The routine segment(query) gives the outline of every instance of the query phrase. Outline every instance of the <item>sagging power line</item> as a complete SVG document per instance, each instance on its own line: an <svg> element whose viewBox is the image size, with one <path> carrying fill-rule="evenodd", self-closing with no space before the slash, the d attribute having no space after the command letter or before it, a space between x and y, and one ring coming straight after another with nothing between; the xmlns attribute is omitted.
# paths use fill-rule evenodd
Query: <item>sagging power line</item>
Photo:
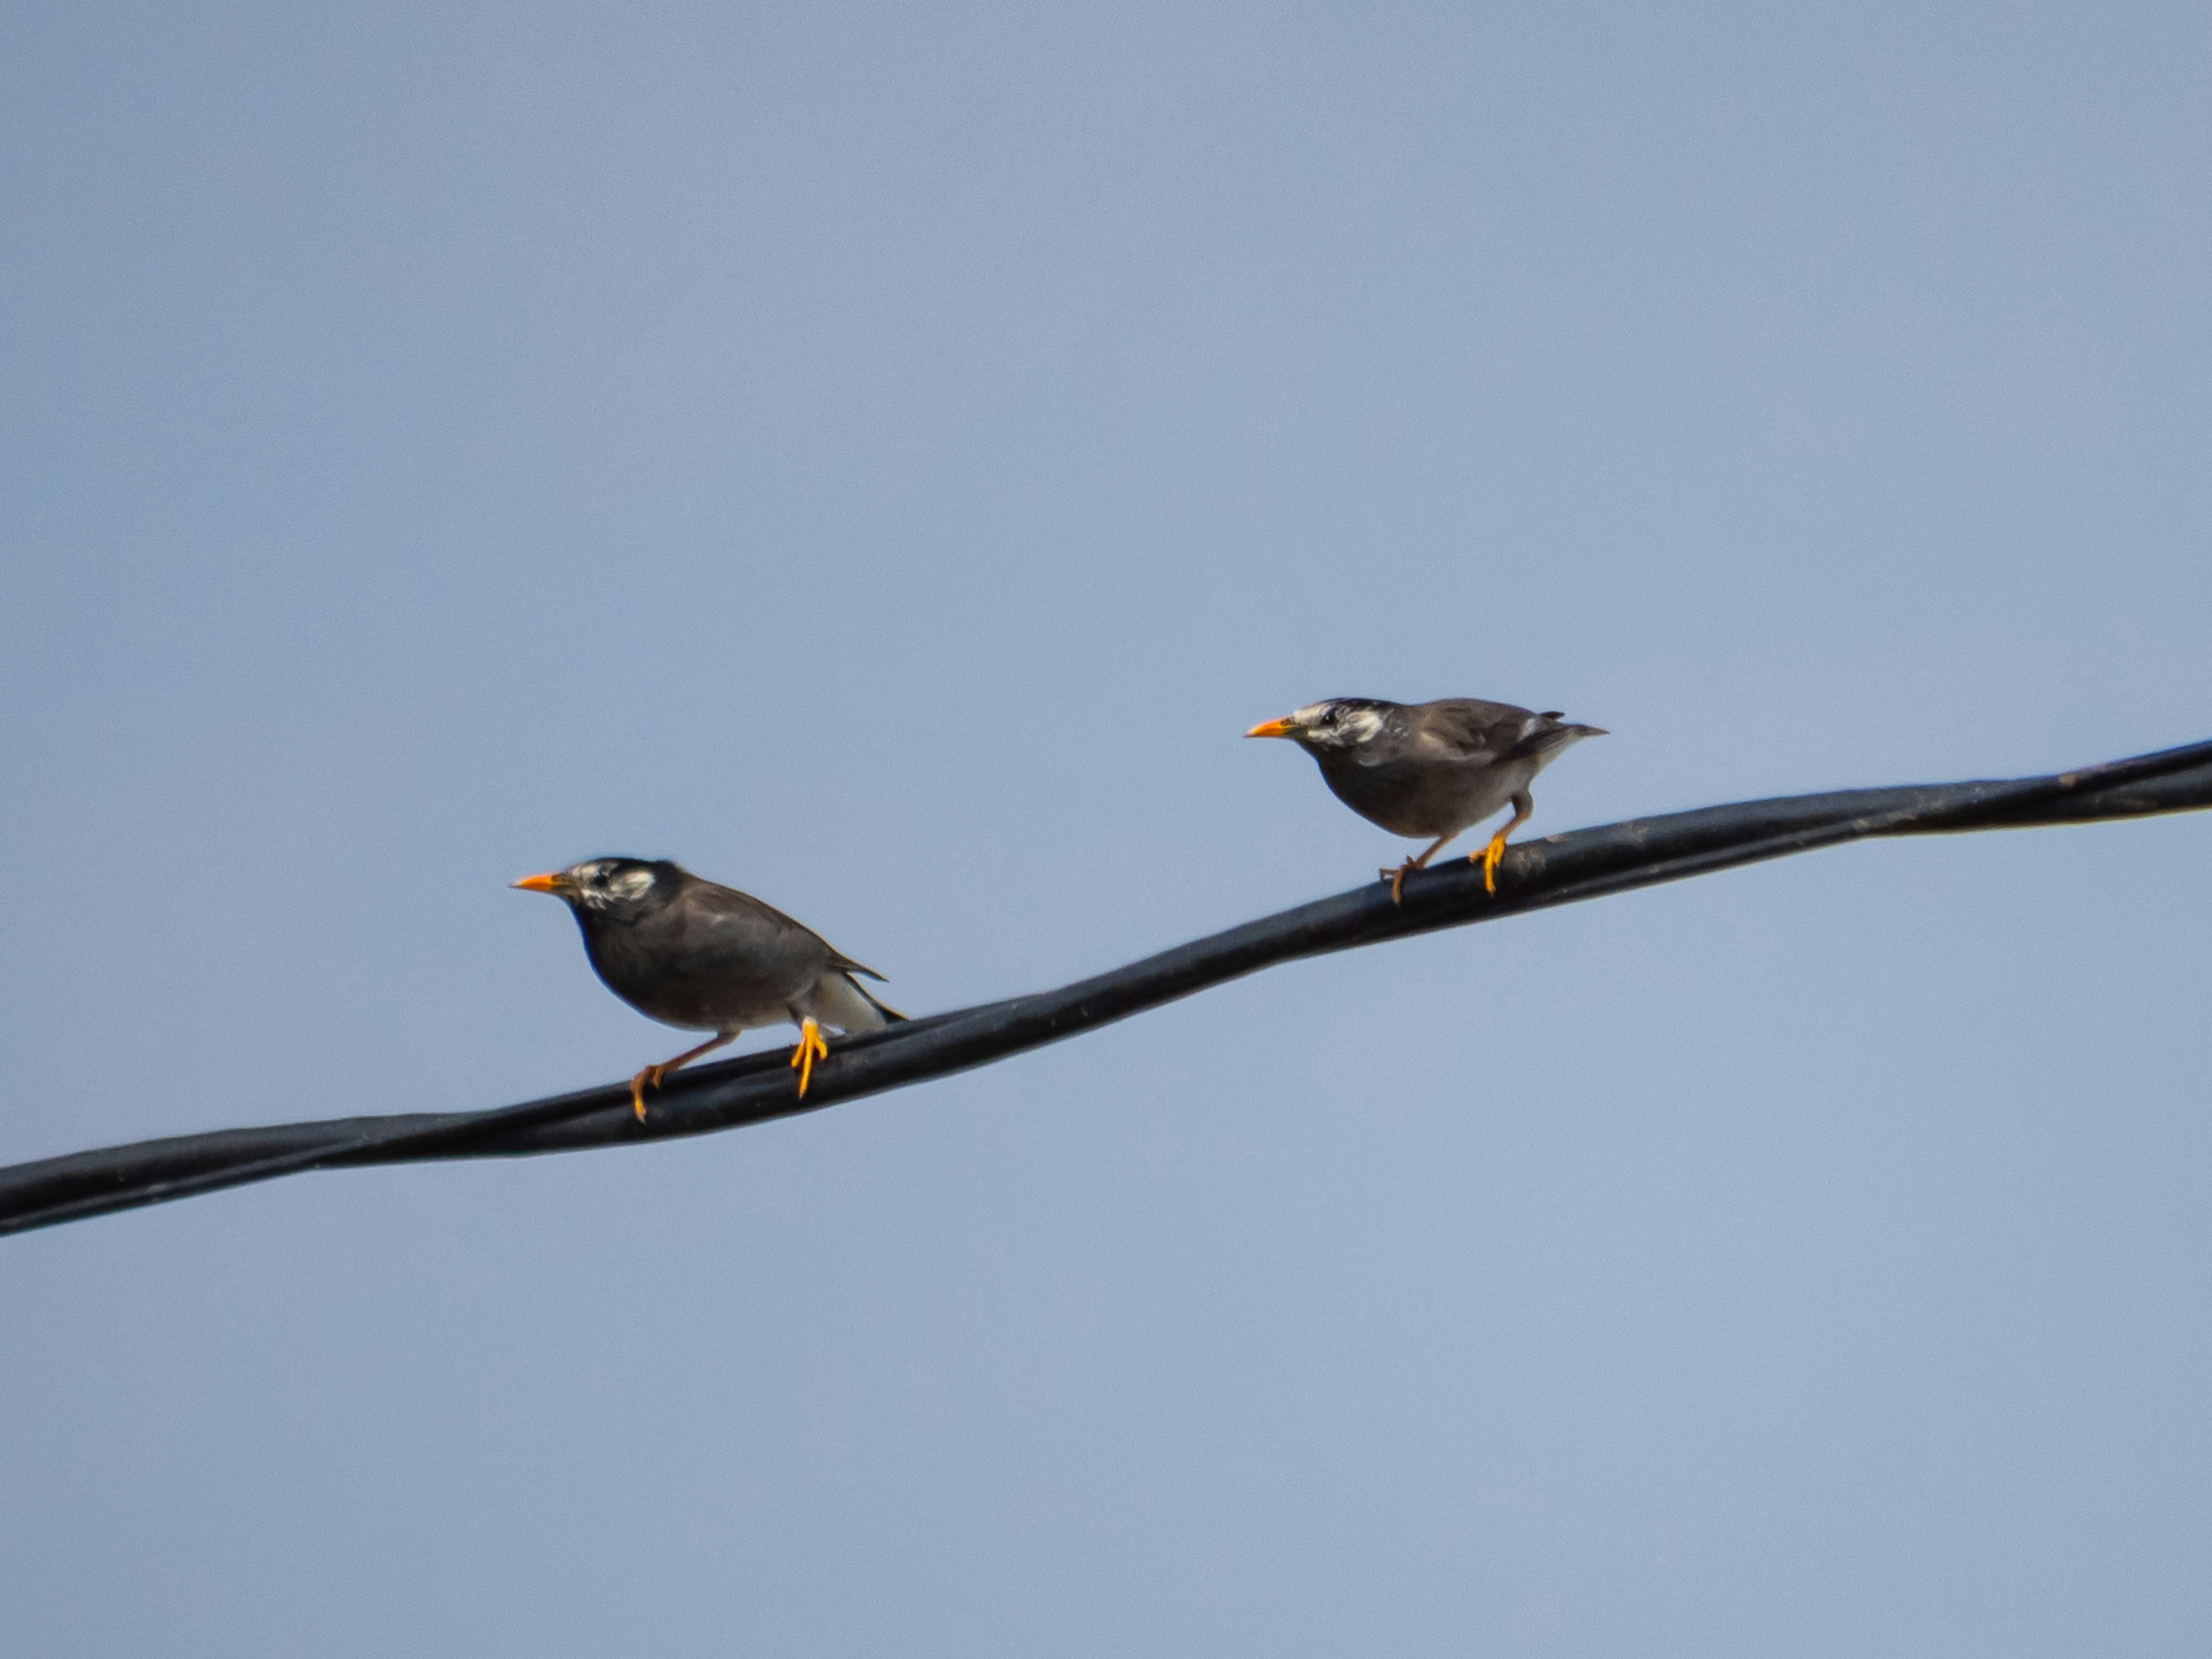
<svg viewBox="0 0 2212 1659"><path fill-rule="evenodd" d="M669 1076L647 1122L637 1121L626 1082L483 1112L362 1117L222 1131L133 1143L0 1168L0 1233L27 1231L318 1168L444 1158L526 1155L650 1141L727 1129L816 1109L1001 1060L1285 962L1595 897L1859 839L2100 821L2212 807L2212 740L2066 773L2026 779L1857 790L1727 805L1572 831L1512 846L1486 892L1484 869L1462 861L1408 875L1398 903L1387 883L1374 883L1192 942L1066 987L906 1022L840 1042L818 1065L803 1101L781 1052L751 1055Z"/></svg>

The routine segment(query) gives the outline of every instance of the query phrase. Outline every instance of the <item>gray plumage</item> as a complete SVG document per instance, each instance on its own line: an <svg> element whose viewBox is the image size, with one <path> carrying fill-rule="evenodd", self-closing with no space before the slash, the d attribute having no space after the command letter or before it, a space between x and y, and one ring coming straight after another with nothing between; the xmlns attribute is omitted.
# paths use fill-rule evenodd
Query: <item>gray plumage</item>
<svg viewBox="0 0 2212 1659"><path fill-rule="evenodd" d="M811 1066L812 1025L848 1033L874 1030L905 1018L869 994L854 975L881 979L874 971L841 953L812 931L755 897L696 876L672 861L605 856L514 884L563 898L575 917L592 965L606 987L639 1012L672 1027L717 1034L714 1040L663 1066L647 1068L633 1084L633 1097L642 1117L642 1085L748 1030L789 1021L802 1027L801 1053L793 1061L801 1071L801 1094Z"/></svg>
<svg viewBox="0 0 2212 1659"><path fill-rule="evenodd" d="M1484 700L1452 698L1412 705L1363 698L1334 698L1306 706L1285 719L1255 726L1248 735L1291 738L1314 757L1333 793L1362 816L1399 836L1434 838L1432 846L1395 871L1394 895L1406 872L1419 867L1449 840L1511 803L1516 816L1483 852L1488 885L1506 835L1534 811L1528 787L1538 773L1565 748L1586 737L1605 734L1601 728L1565 721L1559 711L1540 712Z"/></svg>
<svg viewBox="0 0 2212 1659"><path fill-rule="evenodd" d="M811 930L751 896L697 877L672 862L610 858L590 860L565 872L576 884L571 905L592 963L605 984L638 1012L673 1027L729 1034L812 1015L822 1023L848 1030L878 1029L890 1012L859 987L853 975L882 976L839 952Z"/></svg>

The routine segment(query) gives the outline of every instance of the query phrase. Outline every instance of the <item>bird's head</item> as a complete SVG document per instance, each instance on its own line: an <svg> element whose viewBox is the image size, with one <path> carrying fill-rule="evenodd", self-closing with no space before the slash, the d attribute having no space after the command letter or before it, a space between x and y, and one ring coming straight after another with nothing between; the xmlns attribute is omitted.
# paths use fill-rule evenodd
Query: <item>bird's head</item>
<svg viewBox="0 0 2212 1659"><path fill-rule="evenodd" d="M527 876L511 884L514 888L552 894L579 911L618 914L641 909L659 894L673 890L682 878L679 867L665 860L650 861L629 857L608 856L586 860L563 870Z"/></svg>
<svg viewBox="0 0 2212 1659"><path fill-rule="evenodd" d="M1391 704L1376 700L1362 698L1331 698L1303 707L1286 717L1258 724L1245 733L1248 738L1286 738L1312 750L1339 750L1352 748L1374 738L1383 728Z"/></svg>

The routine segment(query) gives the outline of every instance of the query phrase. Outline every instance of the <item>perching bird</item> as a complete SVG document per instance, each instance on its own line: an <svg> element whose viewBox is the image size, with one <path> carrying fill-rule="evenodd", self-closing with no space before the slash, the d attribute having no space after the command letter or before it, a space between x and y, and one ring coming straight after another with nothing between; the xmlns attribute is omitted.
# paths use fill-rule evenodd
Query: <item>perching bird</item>
<svg viewBox="0 0 2212 1659"><path fill-rule="evenodd" d="M1494 894L1496 869L1509 835L1534 812L1528 785L1557 753L1584 738L1605 734L1601 728L1564 722L1559 711L1535 713L1513 705L1454 697L1411 706L1365 698L1334 698L1305 706L1287 717L1254 726L1245 736L1291 738L1314 757L1331 791L1361 816L1401 836L1436 838L1425 851L1378 873L1391 881L1393 902L1399 902L1405 875L1422 866L1452 838L1510 802L1516 816L1469 860L1483 863L1486 891Z"/></svg>
<svg viewBox="0 0 2212 1659"><path fill-rule="evenodd" d="M804 1097L814 1061L829 1052L820 1030L825 1024L845 1033L873 1030L905 1018L867 994L853 975L883 976L844 956L809 929L755 897L698 878L672 861L606 856L515 881L514 887L553 894L570 905L592 966L606 987L638 1012L678 1029L714 1031L715 1036L668 1061L646 1067L630 1080L634 1111L645 1119L644 1087L659 1087L666 1073L733 1040L741 1031L789 1020L800 1027L800 1038L791 1059Z"/></svg>

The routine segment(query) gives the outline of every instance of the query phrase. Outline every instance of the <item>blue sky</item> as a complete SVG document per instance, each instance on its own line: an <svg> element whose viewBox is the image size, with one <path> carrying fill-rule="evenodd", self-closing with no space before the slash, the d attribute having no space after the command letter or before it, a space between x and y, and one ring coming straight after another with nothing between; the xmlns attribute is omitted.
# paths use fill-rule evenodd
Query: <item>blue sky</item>
<svg viewBox="0 0 2212 1659"><path fill-rule="evenodd" d="M2039 771L2211 736L2209 27L2199 9L1503 7L121 7L0 9L1 842L15 878L0 949L0 1158L240 1122L502 1103L625 1075L673 1045L596 985L559 908L505 890L513 876L604 851L672 855L802 916L924 1012L1059 981L1357 881L1403 851L1245 726L1324 694L1493 696L1609 727L1543 777L1534 832L1762 793ZM2170 1653L2212 1638L2205 986L2206 823L2188 819L1854 848L1283 969L988 1071L705 1142L519 1164L320 1175L9 1241L0 1251L0 1595L28 1653Z"/></svg>

